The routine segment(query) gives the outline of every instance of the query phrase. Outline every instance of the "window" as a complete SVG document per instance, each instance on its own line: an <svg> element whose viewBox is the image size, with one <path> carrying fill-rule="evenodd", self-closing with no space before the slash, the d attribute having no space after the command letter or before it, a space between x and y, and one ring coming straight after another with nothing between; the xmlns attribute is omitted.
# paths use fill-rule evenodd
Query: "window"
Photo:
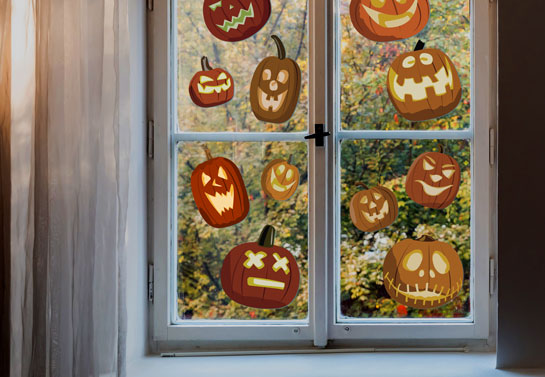
<svg viewBox="0 0 545 377"><path fill-rule="evenodd" d="M273 1L270 19L260 31L242 42L225 42L212 35L203 19L203 3L184 0L157 2L150 17L152 54L151 69L154 155L150 160L151 226L155 288L153 306L152 333L156 341L190 347L216 341L290 344L324 346L329 342L388 340L408 345L416 339L487 339L489 330L489 262L491 246L494 171L489 162L489 131L493 106L490 95L493 82L488 58L492 44L487 2L456 0L433 2L430 19L419 35L395 42L376 43L365 38L351 25L349 0L301 0ZM280 309L252 309L231 301L222 287L219 274L226 254L237 245L255 241L265 224L276 227L276 244L289 250L297 262L301 278L298 293L290 304ZM389 68L398 55L413 50L419 40L446 53L457 69L463 89L460 104L449 114L430 121L408 121L395 110L386 90ZM388 252L398 242L430 235L453 246L464 270L455 298L439 308L416 309L415 295L391 299L389 290L401 289L382 274ZM210 227L196 209L191 189L191 172L210 155L230 158L240 169L250 202L248 217L235 225L222 228ZM299 102L290 120L277 124L259 121L250 109L250 81L260 60L278 52L271 35L278 34L289 56L301 66L302 80ZM445 209L431 209L414 202L405 187L408 171L420 154L444 150L460 167L461 186L454 202ZM353 224L350 213L351 199L361 189L360 182L372 188L381 185L394 192L400 210L394 223L383 230L363 232ZM234 97L229 103L210 108L197 107L186 90L195 72L222 67L233 77ZM300 183L296 193L287 201L272 200L261 190L261 175L267 163L276 158L288 160L299 169ZM417 256L405 263L414 274L455 269L451 259L435 250L426 257ZM435 172L432 179L448 181L455 174L452 163L431 159L423 160L421 169ZM320 123L331 133L323 148L305 138ZM426 52L422 58L427 66L435 57ZM445 90L431 84L418 90ZM379 194L375 198L383 209L386 202ZM403 68L413 67L404 60Z"/></svg>

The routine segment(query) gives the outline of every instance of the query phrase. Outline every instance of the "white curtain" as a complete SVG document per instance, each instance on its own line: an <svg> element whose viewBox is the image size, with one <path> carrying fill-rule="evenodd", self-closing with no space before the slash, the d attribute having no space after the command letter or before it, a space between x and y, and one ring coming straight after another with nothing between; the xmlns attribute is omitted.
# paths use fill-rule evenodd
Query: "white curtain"
<svg viewBox="0 0 545 377"><path fill-rule="evenodd" d="M43 376L75 377L124 375L126 326L125 287L125 242L130 144L129 135L129 45L127 0L11 0L12 34L11 104L10 144L11 150L11 205L10 234L11 298L10 377Z"/></svg>

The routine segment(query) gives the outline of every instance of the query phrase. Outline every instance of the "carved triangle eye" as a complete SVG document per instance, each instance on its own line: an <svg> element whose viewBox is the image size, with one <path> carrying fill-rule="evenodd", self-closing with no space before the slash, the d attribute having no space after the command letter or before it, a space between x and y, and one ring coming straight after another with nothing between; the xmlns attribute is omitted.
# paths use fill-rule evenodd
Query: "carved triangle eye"
<svg viewBox="0 0 545 377"><path fill-rule="evenodd" d="M221 166L218 171L218 177L221 178L225 180L227 179L227 175L225 171Z"/></svg>
<svg viewBox="0 0 545 377"><path fill-rule="evenodd" d="M207 184L211 179L211 177L204 173L202 173L202 178L203 186L206 186Z"/></svg>
<svg viewBox="0 0 545 377"><path fill-rule="evenodd" d="M434 166L431 164L426 160L424 160L423 165L424 170L429 171L434 169Z"/></svg>

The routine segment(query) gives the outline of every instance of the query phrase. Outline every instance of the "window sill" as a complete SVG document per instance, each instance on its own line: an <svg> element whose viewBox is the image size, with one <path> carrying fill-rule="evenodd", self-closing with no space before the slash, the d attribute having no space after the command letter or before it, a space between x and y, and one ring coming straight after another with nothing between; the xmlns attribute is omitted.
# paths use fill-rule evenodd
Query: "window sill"
<svg viewBox="0 0 545 377"><path fill-rule="evenodd" d="M150 356L137 360L128 366L127 377L140 377L159 376L163 377L186 376L210 376L235 377L250 375L258 375L262 377L276 377L280 375L303 377L366 375L370 376L393 377L406 376L435 377L439 375L443 377L458 376L472 377L517 376L545 376L544 370L518 372L514 370L507 371L495 369L496 361L496 353L425 353L421 352L387 353L370 352L372 353L283 355L237 356L187 357L163 358L159 356Z"/></svg>

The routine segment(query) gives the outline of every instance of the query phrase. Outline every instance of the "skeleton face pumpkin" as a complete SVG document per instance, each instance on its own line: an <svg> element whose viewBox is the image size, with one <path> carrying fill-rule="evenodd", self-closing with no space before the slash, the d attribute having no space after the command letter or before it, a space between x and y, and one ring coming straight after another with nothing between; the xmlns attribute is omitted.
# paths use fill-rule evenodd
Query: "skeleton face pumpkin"
<svg viewBox="0 0 545 377"><path fill-rule="evenodd" d="M271 5L270 0L205 0L203 4L203 14L206 26L213 35L221 40L231 42L240 41L248 38L258 32L267 22L271 13Z"/></svg>
<svg viewBox="0 0 545 377"><path fill-rule="evenodd" d="M353 196L350 203L350 216L352 221L357 228L363 231L370 232L382 229L392 224L398 216L398 203L394 193L386 187L378 186L370 189L362 183L357 184L363 186L365 190L360 191Z"/></svg>
<svg viewBox="0 0 545 377"><path fill-rule="evenodd" d="M245 243L232 249L225 258L223 263L220 276L223 289L228 296L237 303L250 307L268 309L285 307L296 297L299 286L300 276L297 262L291 253L282 247L274 246L275 229L268 225L263 228L258 242Z"/></svg>
<svg viewBox="0 0 545 377"><path fill-rule="evenodd" d="M237 166L230 160L220 157L213 158L208 150L206 150L208 161L202 163L195 168L191 177L191 186L194 199L198 209L203 218L209 225L217 228L221 228L233 225L243 220L247 215L249 211L249 202L247 193L243 179Z"/></svg>
<svg viewBox="0 0 545 377"><path fill-rule="evenodd" d="M445 154L438 152L428 152L422 154L415 159L408 172L405 184L407 195L414 201L426 207L437 209L443 209L450 205L456 197L459 188L461 175L459 165L455 159Z"/></svg>
<svg viewBox="0 0 545 377"><path fill-rule="evenodd" d="M387 87L390 100L398 112L407 119L413 121L421 121L439 117L444 115L455 109L460 101L462 92L460 80L454 64L446 54L436 49L422 49L424 45L420 40L415 51L402 54L394 60L389 70Z"/></svg>
<svg viewBox="0 0 545 377"><path fill-rule="evenodd" d="M234 81L231 75L226 71L220 68L213 69L209 63L207 57L203 56L201 60L201 63L203 71L197 72L193 77L190 83L189 90L190 96L194 103L201 107L208 107L217 106L232 100L234 93Z"/></svg>
<svg viewBox="0 0 545 377"><path fill-rule="evenodd" d="M400 40L413 36L420 32L426 25L429 19L430 11L428 0L352 0L350 7L350 14L353 25L360 34L371 40L381 42Z"/></svg>
<svg viewBox="0 0 545 377"><path fill-rule="evenodd" d="M427 309L439 307L453 300L462 288L463 282L463 267L461 261L456 252L449 244L435 240L427 235L417 240L406 239L394 245L385 258L383 266L383 273L384 285L390 297L401 304L420 309Z"/></svg>
<svg viewBox="0 0 545 377"><path fill-rule="evenodd" d="M298 101L301 84L301 72L299 66L294 60L287 58L284 46L281 41L276 35L270 37L275 41L278 51L278 58L273 56L265 58L257 67L252 79L250 91L250 98L252 110L255 116L260 120L273 123L282 123L290 119L297 105Z"/></svg>
<svg viewBox="0 0 545 377"><path fill-rule="evenodd" d="M265 193L276 200L287 200L294 194L297 189L299 182L299 172L296 166L290 164L291 160L291 155L288 161L280 159L276 159L270 162L265 168L261 177L261 184Z"/></svg>

